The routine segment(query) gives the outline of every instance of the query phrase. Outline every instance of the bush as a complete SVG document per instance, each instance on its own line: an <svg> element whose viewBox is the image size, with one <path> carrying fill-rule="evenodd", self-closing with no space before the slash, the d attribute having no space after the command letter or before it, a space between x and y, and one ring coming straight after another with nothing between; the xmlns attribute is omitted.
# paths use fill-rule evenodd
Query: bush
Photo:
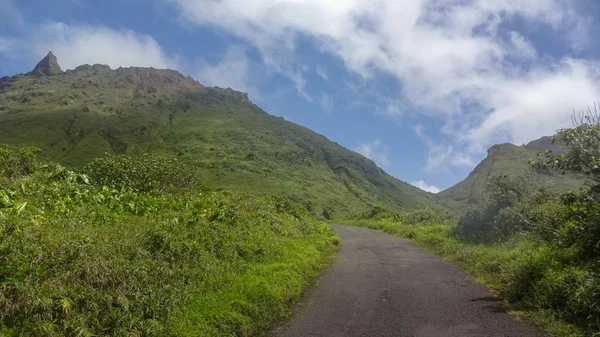
<svg viewBox="0 0 600 337"><path fill-rule="evenodd" d="M491 226L488 224L489 220L481 209L476 207L470 207L459 220L454 232L459 236L470 241L487 241L489 238L491 230Z"/></svg>
<svg viewBox="0 0 600 337"><path fill-rule="evenodd" d="M188 163L184 163L175 158L161 158L149 154L145 154L137 158L133 158L126 155L115 156L107 154L105 157L92 160L83 170L89 175L93 183L100 186L105 185L113 187L127 188L136 191L147 192L153 190L169 191L178 190L190 190L196 186L195 170L194 166Z"/></svg>
<svg viewBox="0 0 600 337"><path fill-rule="evenodd" d="M567 194L562 198L566 208L564 216L566 224L561 230L561 237L566 244L578 246L582 248L583 257L588 260L594 260L598 261L600 257L600 196L592 189L587 191L583 191L577 194Z"/></svg>
<svg viewBox="0 0 600 337"><path fill-rule="evenodd" d="M532 289L529 300L532 304L540 308L551 309L560 313L561 318L584 327L589 331L600 331L600 275L593 271L592 266L580 266L576 267L570 267L558 270L552 269L547 270L541 279L536 283Z"/></svg>
<svg viewBox="0 0 600 337"><path fill-rule="evenodd" d="M429 208L425 208L414 211L405 213L399 215L397 220L404 223L411 225L438 225L447 224L452 218L448 215L439 211Z"/></svg>
<svg viewBox="0 0 600 337"><path fill-rule="evenodd" d="M517 233L531 230L531 224L527 216L523 214L523 210L516 207L507 207L500 210L493 220L493 237L501 240L509 238Z"/></svg>
<svg viewBox="0 0 600 337"><path fill-rule="evenodd" d="M455 233L465 239L472 241L488 242L507 239L512 235L529 228L528 221L525 216L520 214L522 210L519 207L526 195L526 190L520 178L512 179L505 175L499 175L491 177L486 188L486 193L487 199L482 207L469 208L459 220L456 228Z"/></svg>
<svg viewBox="0 0 600 337"><path fill-rule="evenodd" d="M561 232L565 226L565 215L567 208L560 200L561 199L555 197L554 199L536 200L532 201L528 214L530 221L532 232L542 239L549 242L555 242L561 245Z"/></svg>
<svg viewBox="0 0 600 337"><path fill-rule="evenodd" d="M24 147L17 150L16 148L8 145L0 145L0 175L6 178L14 179L24 175L27 175L33 173L37 167L36 154L41 150L34 147Z"/></svg>

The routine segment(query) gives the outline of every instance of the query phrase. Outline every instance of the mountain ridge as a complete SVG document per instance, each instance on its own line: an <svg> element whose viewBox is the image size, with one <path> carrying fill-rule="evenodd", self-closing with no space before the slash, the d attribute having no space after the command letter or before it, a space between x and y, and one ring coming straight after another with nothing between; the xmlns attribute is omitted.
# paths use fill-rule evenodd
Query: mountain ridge
<svg viewBox="0 0 600 337"><path fill-rule="evenodd" d="M398 210L425 207L436 207L430 194L389 175L371 160L342 146L307 128L268 114L249 99L247 94L227 88L209 87L176 71L136 67L112 69L104 65L82 65L72 70L50 75L37 76L21 74L0 79L0 143L38 146L46 157L72 167L80 167L88 161L105 153L137 155L149 152L161 155L171 155L197 162L198 173L207 187L273 194L283 194L302 203L317 214L338 214L378 205Z"/></svg>

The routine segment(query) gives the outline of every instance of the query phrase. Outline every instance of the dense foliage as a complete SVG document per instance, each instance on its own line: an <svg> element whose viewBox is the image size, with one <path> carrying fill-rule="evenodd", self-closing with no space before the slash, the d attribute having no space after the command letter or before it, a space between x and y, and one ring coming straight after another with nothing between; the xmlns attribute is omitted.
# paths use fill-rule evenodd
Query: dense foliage
<svg viewBox="0 0 600 337"><path fill-rule="evenodd" d="M287 313L290 301L298 297L309 279L322 266L337 240L327 226L306 217L306 210L288 200L265 199L225 192L166 193L162 186L181 187L178 175L125 175L119 164L128 163L130 171L145 169L159 159L145 158L136 161L125 157L107 157L89 164L87 172L77 173L56 164L36 162L32 149L14 149L3 146L0 167L6 178L0 183L0 336L246 336L260 333ZM154 188L145 188L150 180Z"/></svg>
<svg viewBox="0 0 600 337"><path fill-rule="evenodd" d="M133 158L126 155L121 155L115 156L108 154L103 157L94 159L85 166L84 170L97 185L125 188L140 192L159 191L191 191L196 185L195 168L193 164L183 162L175 158L162 158L149 154L144 154L137 158Z"/></svg>

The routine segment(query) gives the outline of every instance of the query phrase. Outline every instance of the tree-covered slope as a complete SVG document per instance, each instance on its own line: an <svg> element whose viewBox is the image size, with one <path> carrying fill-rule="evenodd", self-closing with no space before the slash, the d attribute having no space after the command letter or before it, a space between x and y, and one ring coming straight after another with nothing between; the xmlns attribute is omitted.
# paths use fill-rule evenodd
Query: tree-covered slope
<svg viewBox="0 0 600 337"><path fill-rule="evenodd" d="M85 65L63 73L50 54L31 74L1 78L0 83L0 142L16 145L31 145L41 148L46 157L72 167L80 167L91 159L107 153L137 155L148 152L175 156L196 162L201 181L206 187L286 195L306 205L313 214L333 215L368 206L381 205L395 209L407 209L433 205L432 196L387 174L372 161L339 145L308 129L268 114L252 103L245 94L228 89L206 87L176 71L147 68L121 68L114 70L102 65Z"/></svg>
<svg viewBox="0 0 600 337"><path fill-rule="evenodd" d="M477 165L467 178L450 188L439 193L435 198L440 202L452 208L462 207L466 204L477 204L485 199L485 190L490 178L496 175L506 175L512 178L522 179L529 189L543 188L558 192L570 190L577 190L584 182L583 177L572 174L561 174L560 172L534 168L529 162L536 159L539 152L551 149L554 153L561 153L564 149L558 144L552 144L549 137L544 137L522 146L518 146L511 144L501 144L492 146L488 151L487 157Z"/></svg>

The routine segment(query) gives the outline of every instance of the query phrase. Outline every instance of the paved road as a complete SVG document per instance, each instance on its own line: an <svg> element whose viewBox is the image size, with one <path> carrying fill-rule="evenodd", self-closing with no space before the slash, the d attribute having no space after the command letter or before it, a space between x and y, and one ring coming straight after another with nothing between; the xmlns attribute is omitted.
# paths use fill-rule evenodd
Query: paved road
<svg viewBox="0 0 600 337"><path fill-rule="evenodd" d="M501 303L492 296L487 288L477 283L465 272L408 241L368 229L344 226L332 226L341 238L342 246L334 265L324 272L319 286L306 296L299 313L280 329L277 335L284 337L307 337L311 336L328 337L382 337L386 336L411 337L473 337L477 336L502 337L514 336L539 337L544 335L526 323L518 321L505 312Z"/></svg>

